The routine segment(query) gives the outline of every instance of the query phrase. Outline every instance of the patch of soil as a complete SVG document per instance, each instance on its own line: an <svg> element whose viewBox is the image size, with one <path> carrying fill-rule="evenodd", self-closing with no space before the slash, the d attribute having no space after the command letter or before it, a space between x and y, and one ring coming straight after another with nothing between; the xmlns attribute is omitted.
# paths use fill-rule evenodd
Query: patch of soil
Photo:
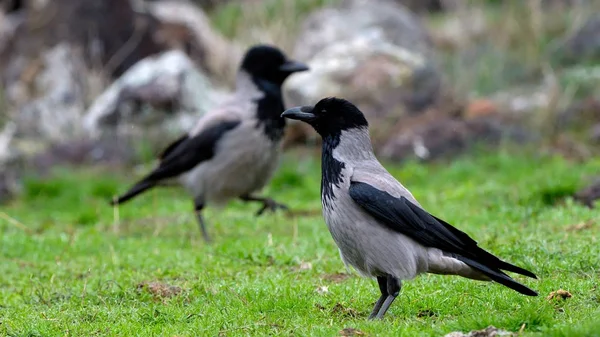
<svg viewBox="0 0 600 337"><path fill-rule="evenodd" d="M136 285L136 289L139 291L146 291L158 299L164 299L174 297L182 293L182 288L165 283L156 281L150 282L142 282Z"/></svg>
<svg viewBox="0 0 600 337"><path fill-rule="evenodd" d="M329 274L325 274L321 276L322 279L328 281L335 283L340 283L351 277L351 275L346 273L333 273Z"/></svg>
<svg viewBox="0 0 600 337"><path fill-rule="evenodd" d="M548 295L546 299L549 300L565 300L572 297L572 294L568 291L561 289L560 289L556 291L553 291Z"/></svg>
<svg viewBox="0 0 600 337"><path fill-rule="evenodd" d="M302 261L299 265L294 267L293 270L296 271L302 271L311 270L312 268L312 263L308 262L306 262Z"/></svg>
<svg viewBox="0 0 600 337"><path fill-rule="evenodd" d="M417 313L417 317L419 318L430 317L438 316L437 315L434 311L427 309L423 310L421 310Z"/></svg>
<svg viewBox="0 0 600 337"><path fill-rule="evenodd" d="M357 311L356 310L351 308L347 308L341 304L340 303L336 303L334 307L331 310L332 313L336 313L344 315L343 316L355 318L359 316Z"/></svg>
<svg viewBox="0 0 600 337"><path fill-rule="evenodd" d="M342 314L344 316L348 317L355 318L359 316L358 312L354 309L345 307L345 306L338 302L330 309L329 309L323 305L318 303L315 304L315 307L321 311L325 311L338 314Z"/></svg>
<svg viewBox="0 0 600 337"><path fill-rule="evenodd" d="M339 331L340 336L363 336L366 334L360 330L353 328L345 328Z"/></svg>
<svg viewBox="0 0 600 337"><path fill-rule="evenodd" d="M591 220L586 221L566 227L566 231L572 232L570 231L580 231L589 229L593 227L595 223Z"/></svg>

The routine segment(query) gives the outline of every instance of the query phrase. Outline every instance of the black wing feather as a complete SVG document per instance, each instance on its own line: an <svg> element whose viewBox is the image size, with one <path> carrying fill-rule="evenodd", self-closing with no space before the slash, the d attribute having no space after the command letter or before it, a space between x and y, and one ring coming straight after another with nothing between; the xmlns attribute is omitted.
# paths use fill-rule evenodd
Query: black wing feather
<svg viewBox="0 0 600 337"><path fill-rule="evenodd" d="M397 198L366 183L358 182L352 182L349 191L351 198L366 211L384 225L390 229L408 236L425 246L437 248L449 254L484 273L494 280L510 287L522 293L530 295L536 293L531 290L519 284L503 273L501 269L518 273L529 277L536 278L534 274L524 269L502 261L490 253L477 246L477 242L461 231L442 220L430 214L404 197Z"/></svg>
<svg viewBox="0 0 600 337"><path fill-rule="evenodd" d="M159 166L144 178L138 182L127 192L115 200L110 204L120 204L153 187L161 180L172 178L177 176L190 170L200 163L213 157L215 146L224 134L238 126L241 121L225 121L207 128L197 135L192 137L186 136L181 137L172 143L162 152Z"/></svg>
<svg viewBox="0 0 600 337"><path fill-rule="evenodd" d="M190 137L176 141L177 145L171 148L167 147L159 166L145 178L145 180L156 181L175 177L193 168L201 162L213 158L215 145L222 136L239 125L240 121L226 121L209 127L196 136Z"/></svg>
<svg viewBox="0 0 600 337"><path fill-rule="evenodd" d="M190 137L186 134L174 141L165 148L158 157L161 161L162 160L167 156L176 148L183 142L190 138Z"/></svg>

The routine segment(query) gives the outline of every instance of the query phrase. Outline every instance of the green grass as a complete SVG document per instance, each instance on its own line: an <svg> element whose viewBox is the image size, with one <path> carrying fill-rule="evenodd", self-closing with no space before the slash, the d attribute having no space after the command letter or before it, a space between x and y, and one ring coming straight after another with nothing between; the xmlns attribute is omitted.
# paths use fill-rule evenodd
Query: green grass
<svg viewBox="0 0 600 337"><path fill-rule="evenodd" d="M577 165L558 158L525 155L513 156L503 152L460 159L449 164L387 166L433 214L438 215L475 237L481 246L506 259L535 272L540 280L517 278L540 293L540 297L526 297L497 284L485 283L449 276L427 275L405 282L401 294L383 321L372 322L365 320L379 294L374 281L354 276L337 279L346 272L320 214L318 159L302 155L288 156L266 193L305 214L293 217L279 213L253 218L257 206L233 202L225 209L209 209L206 213L215 242L205 246L191 212L191 201L176 189L156 190L122 207L117 217L105 201L115 193L122 191L141 171L126 175L100 170L57 170L51 177L27 179L23 197L0 211L0 336L236 336L255 335L334 336L343 328L357 328L369 336L440 336L455 330L470 331L492 325L514 332L522 328L524 336L600 336L600 258L598 211L585 208L563 197L576 189L589 177L600 171L600 159ZM139 285L145 282L159 282L182 289L174 297L164 297ZM557 289L569 290L573 295L571 299L550 301L545 296ZM569 230L580 223L590 223L581 230Z"/></svg>

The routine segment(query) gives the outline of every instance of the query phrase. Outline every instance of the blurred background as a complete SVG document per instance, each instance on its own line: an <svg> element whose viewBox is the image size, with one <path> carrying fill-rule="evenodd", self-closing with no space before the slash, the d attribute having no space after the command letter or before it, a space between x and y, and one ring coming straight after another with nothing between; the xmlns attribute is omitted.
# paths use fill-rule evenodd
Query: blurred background
<svg viewBox="0 0 600 337"><path fill-rule="evenodd" d="M246 48L255 43L273 43L284 49L289 55L310 65L312 71L292 76L285 84L286 106L311 104L326 96L345 97L359 106L367 115L378 156L388 161L449 161L472 151L508 149L518 152L528 149L563 157L572 162L586 161L598 154L600 139L600 1L586 0L204 0L0 0L0 74L3 86L0 92L0 205L20 195L24 175L43 176L56 166L128 168L141 163L149 163L158 151L191 127L195 120L230 92L239 61ZM301 147L319 149L315 133L301 124L292 124L286 135L286 148ZM587 204L600 192L600 184L589 183L575 197Z"/></svg>

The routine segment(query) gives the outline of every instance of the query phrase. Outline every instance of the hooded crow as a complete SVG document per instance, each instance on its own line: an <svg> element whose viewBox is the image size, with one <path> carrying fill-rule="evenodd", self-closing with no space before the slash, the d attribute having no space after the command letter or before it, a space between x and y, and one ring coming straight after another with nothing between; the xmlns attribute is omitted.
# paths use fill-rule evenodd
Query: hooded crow
<svg viewBox="0 0 600 337"><path fill-rule="evenodd" d="M112 205L121 204L156 186L168 184L173 181L180 183L194 199L194 207L204 240L211 241L201 212L208 203L220 204L237 197L246 202L260 202L264 205L256 214L261 215L265 210L286 209L285 205L277 203L272 199L258 196L254 194L268 183L277 166L286 120L280 116L284 108L281 86L289 74L309 70L306 65L290 60L276 47L265 45L257 45L249 49L243 58L240 70L237 75L235 92L216 109L205 114L189 132L169 145L161 154L158 166L121 196L112 201Z"/></svg>
<svg viewBox="0 0 600 337"><path fill-rule="evenodd" d="M377 279L381 294L369 318L382 318L401 290L401 280L410 280L422 273L457 275L476 280L495 281L525 295L537 296L536 292L519 283L506 274L502 270L518 273L536 279L534 274L524 269L503 261L478 246L476 242L466 234L424 210L411 193L386 170L375 157L369 136L367 120L358 108L346 100L335 98L324 98L314 106L297 107L285 111L281 116L309 123L323 138L321 194L324 219L346 265L351 265L364 276Z"/></svg>

